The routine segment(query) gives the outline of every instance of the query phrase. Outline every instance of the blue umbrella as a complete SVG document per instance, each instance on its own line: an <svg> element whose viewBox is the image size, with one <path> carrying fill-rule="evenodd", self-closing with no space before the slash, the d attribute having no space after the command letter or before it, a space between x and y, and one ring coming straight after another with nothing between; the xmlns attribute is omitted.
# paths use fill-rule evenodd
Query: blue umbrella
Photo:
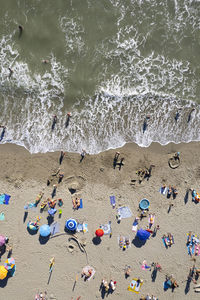
<svg viewBox="0 0 200 300"><path fill-rule="evenodd" d="M54 216L57 211L57 209L53 208L52 208L48 210L48 212L50 216Z"/></svg>
<svg viewBox="0 0 200 300"><path fill-rule="evenodd" d="M68 219L65 224L65 228L70 231L75 231L77 228L77 222L73 219Z"/></svg>
<svg viewBox="0 0 200 300"><path fill-rule="evenodd" d="M150 234L151 233L146 230L140 229L137 231L137 235L136 235L140 240L144 240L144 241L148 239L150 235Z"/></svg>
<svg viewBox="0 0 200 300"><path fill-rule="evenodd" d="M39 230L39 232L42 237L46 237L50 235L51 232L50 227L49 225L45 224L41 226Z"/></svg>

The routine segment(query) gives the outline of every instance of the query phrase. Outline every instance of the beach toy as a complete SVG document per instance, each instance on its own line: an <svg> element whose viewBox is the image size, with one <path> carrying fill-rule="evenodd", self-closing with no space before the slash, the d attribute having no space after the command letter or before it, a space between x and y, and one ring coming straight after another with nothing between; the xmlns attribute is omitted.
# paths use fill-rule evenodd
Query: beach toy
<svg viewBox="0 0 200 300"><path fill-rule="evenodd" d="M6 237L2 235L0 235L0 247L5 245L6 241Z"/></svg>
<svg viewBox="0 0 200 300"><path fill-rule="evenodd" d="M139 204L140 209L145 210L147 210L148 209L150 204L149 200L144 198L144 199L141 200Z"/></svg>
<svg viewBox="0 0 200 300"><path fill-rule="evenodd" d="M97 237L102 237L104 234L104 230L102 228L98 228L95 233Z"/></svg>
<svg viewBox="0 0 200 300"><path fill-rule="evenodd" d="M51 231L50 226L46 224L45 224L41 226L39 230L39 232L42 237L46 237L50 235Z"/></svg>
<svg viewBox="0 0 200 300"><path fill-rule="evenodd" d="M15 265L15 261L13 257L10 257L12 258L8 258L5 262L4 265L5 269L9 270L8 271L14 268Z"/></svg>
<svg viewBox="0 0 200 300"><path fill-rule="evenodd" d="M137 235L136 235L140 240L144 240L144 241L148 239L150 236L150 232L146 231L148 230L139 229L137 232Z"/></svg>
<svg viewBox="0 0 200 300"><path fill-rule="evenodd" d="M76 220L72 219L68 219L65 224L65 228L70 231L75 231L77 228L77 224Z"/></svg>
<svg viewBox="0 0 200 300"><path fill-rule="evenodd" d="M2 280L6 278L8 271L4 266L0 266L0 280Z"/></svg>

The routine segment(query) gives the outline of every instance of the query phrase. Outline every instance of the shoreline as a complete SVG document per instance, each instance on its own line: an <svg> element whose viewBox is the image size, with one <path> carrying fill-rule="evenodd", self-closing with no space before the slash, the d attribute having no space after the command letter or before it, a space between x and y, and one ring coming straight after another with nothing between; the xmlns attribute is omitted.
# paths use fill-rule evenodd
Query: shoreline
<svg viewBox="0 0 200 300"><path fill-rule="evenodd" d="M76 247L73 253L68 252L69 246L68 235L51 239L45 244L39 244L39 234L31 235L27 232L26 225L29 220L34 219L37 215L41 216L41 224L47 224L47 212L29 212L27 220L23 222L24 212L24 205L34 201L40 191L44 191L44 200L51 196L52 185L47 186L46 181L53 170L58 168L60 152L55 152L31 154L24 147L13 144L6 144L0 145L0 151L1 171L0 175L1 193L11 194L10 205L0 205L0 210L5 212L5 220L1 222L1 233L8 236L13 247L13 256L16 261L16 273L14 277L10 278L4 287L0 285L2 298L13 300L19 298L23 300L32 299L38 291L47 291L48 296L52 294L59 300L65 299L67 293L69 297L85 299L102 299L99 289L102 278L117 280L117 285L113 295L109 295L109 299L132 299L135 295L127 290L129 284L132 278L137 277L143 278L144 282L139 295L153 294L160 299L198 299L198 295L193 292L193 282L187 294L184 293L189 269L193 264L186 248L187 234L190 230L198 236L200 225L200 220L196 218L198 206L193 203L190 195L186 204L185 199L186 191L190 186L198 190L200 185L200 157L200 142L162 145L154 143L148 148L141 148L136 144L130 143L119 149L108 150L96 155L87 155L80 164L80 154L67 152L60 167L64 175L62 183L58 185L56 198L62 198L64 202L63 211L61 219L55 214L55 221L60 222L60 233L62 233L67 219L72 217L81 222L85 221L88 225L88 234L77 233L78 238L86 240L86 247L89 263L96 271L94 278L88 282L84 282L80 275L83 267L88 265L85 255ZM159 225L160 229L155 237L148 240L145 245L139 247L134 244L135 234L132 230L132 224L138 213L139 200L146 197L150 202L150 213L155 213L155 225ZM131 209L132 218L123 219L119 225L116 219L116 211L110 204L109 195L116 195L116 206L127 205ZM168 210L170 200L159 193L159 188L164 181L168 185L175 185L179 193L169 214ZM106 224L109 220L112 225L112 237L104 236L98 246L93 243L94 233L100 224ZM162 266L163 272L158 272L155 282L151 279L151 271L142 271L140 263L144 260L149 264L156 261ZM166 274L173 274L180 286L172 294L170 290L164 292L163 284ZM149 167L153 163L154 167L150 179L139 184L136 172L139 168ZM76 188L76 192L83 200L83 209L73 211L70 188ZM176 151L180 151L181 165L176 169L170 169L168 165L168 158ZM118 241L119 235L129 235L131 240L131 248L123 251L119 248ZM113 158L116 150L120 151L120 157L125 157L124 164L121 169L113 169ZM162 241L162 235L171 232L176 243L166 250ZM48 284L48 275L49 259L55 255L55 263L50 284ZM130 265L132 269L131 275L128 279L124 278L124 265ZM145 217L139 224L139 228L146 228L148 221ZM74 293L72 289L77 273L78 279ZM1 260L2 265L6 258L5 253ZM195 265L200 266L199 256ZM137 180L134 185L131 180Z"/></svg>

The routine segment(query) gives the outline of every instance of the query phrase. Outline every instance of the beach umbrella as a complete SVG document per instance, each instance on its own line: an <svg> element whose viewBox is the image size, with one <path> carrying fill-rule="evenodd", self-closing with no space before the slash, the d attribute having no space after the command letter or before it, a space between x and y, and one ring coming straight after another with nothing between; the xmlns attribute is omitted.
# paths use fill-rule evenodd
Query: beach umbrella
<svg viewBox="0 0 200 300"><path fill-rule="evenodd" d="M6 278L8 272L6 268L4 266L0 266L0 280L2 280Z"/></svg>
<svg viewBox="0 0 200 300"><path fill-rule="evenodd" d="M13 268L15 265L15 261L13 257L10 257L12 258L8 258L5 262L4 265L5 269L9 270L8 271L12 269L13 269Z"/></svg>
<svg viewBox="0 0 200 300"><path fill-rule="evenodd" d="M4 245L5 245L6 241L6 237L2 235L0 235L0 247Z"/></svg>
<svg viewBox="0 0 200 300"><path fill-rule="evenodd" d="M70 231L75 231L77 228L77 224L76 220L72 219L68 219L65 224L65 228Z"/></svg>
<svg viewBox="0 0 200 300"><path fill-rule="evenodd" d="M39 232L42 237L46 237L50 235L51 231L50 226L46 224L45 224L41 226L39 230Z"/></svg>
<svg viewBox="0 0 200 300"><path fill-rule="evenodd" d="M144 240L144 241L148 239L150 235L150 234L151 233L146 230L140 229L137 231L137 235L136 235L140 240Z"/></svg>
<svg viewBox="0 0 200 300"><path fill-rule="evenodd" d="M103 229L99 228L98 228L95 233L97 237L101 237L105 234L104 233Z"/></svg>
<svg viewBox="0 0 200 300"><path fill-rule="evenodd" d="M48 212L50 216L54 216L57 211L57 209L53 208L52 208L48 210Z"/></svg>

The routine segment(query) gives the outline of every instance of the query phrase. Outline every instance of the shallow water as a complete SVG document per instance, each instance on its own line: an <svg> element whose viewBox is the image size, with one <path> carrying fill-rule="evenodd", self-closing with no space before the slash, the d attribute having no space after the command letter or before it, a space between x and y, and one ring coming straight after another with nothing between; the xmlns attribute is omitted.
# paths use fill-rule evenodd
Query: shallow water
<svg viewBox="0 0 200 300"><path fill-rule="evenodd" d="M116 148L127 142L135 142L142 146L148 146L153 140L165 144L172 141L177 143L200 139L199 102L200 54L199 50L200 38L200 1L128 0L90 0L86 1L46 0L13 1L8 0L2 2L0 14L0 90L0 124L6 125L6 133L2 142L10 142L22 145L33 153L59 150L78 151L84 148L91 153L96 153L109 148ZM65 128L66 115L69 110L72 114L69 126ZM58 121L53 132L51 128L53 115L57 115ZM143 134L143 124L146 115L150 116L147 128ZM18 24L24 27L23 34L19 36ZM189 113L193 107L195 109L191 116L191 121L187 122ZM15 71L9 79L9 66ZM176 112L180 112L180 117L175 121ZM49 63L43 64L42 59L47 59Z"/></svg>

